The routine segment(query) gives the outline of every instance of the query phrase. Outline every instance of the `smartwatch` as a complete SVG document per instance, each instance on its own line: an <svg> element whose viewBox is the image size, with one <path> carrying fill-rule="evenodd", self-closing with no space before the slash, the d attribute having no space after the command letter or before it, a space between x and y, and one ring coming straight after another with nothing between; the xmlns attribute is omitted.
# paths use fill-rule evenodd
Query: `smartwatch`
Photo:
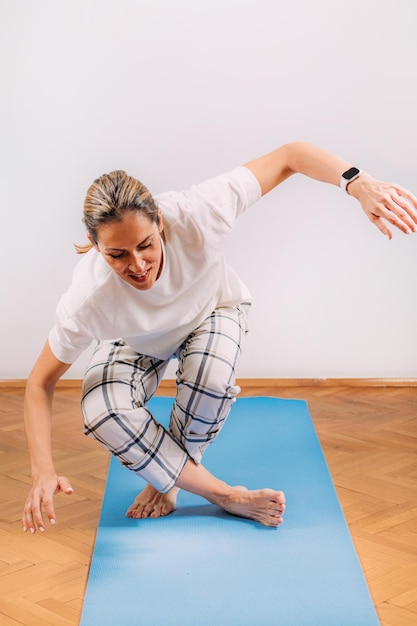
<svg viewBox="0 0 417 626"><path fill-rule="evenodd" d="M363 171L355 167L351 167L341 175L340 184L341 189L347 192L348 194L347 187L348 185L357 178L363 173Z"/></svg>

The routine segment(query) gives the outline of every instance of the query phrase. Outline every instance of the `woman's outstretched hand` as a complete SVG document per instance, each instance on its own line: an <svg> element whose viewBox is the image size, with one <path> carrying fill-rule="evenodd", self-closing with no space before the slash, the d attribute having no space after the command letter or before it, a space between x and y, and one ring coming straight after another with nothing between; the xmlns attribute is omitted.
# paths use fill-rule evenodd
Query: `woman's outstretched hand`
<svg viewBox="0 0 417 626"><path fill-rule="evenodd" d="M373 224L385 235L390 239L392 238L392 232L387 224L390 224L406 234L417 232L417 199L411 192L396 184L388 183L374 179L365 173L348 185L348 193L356 198L360 203L365 213Z"/></svg>
<svg viewBox="0 0 417 626"><path fill-rule="evenodd" d="M65 476L47 475L35 480L27 498L24 509L22 519L23 532L29 531L34 534L38 529L41 533L45 531L45 526L43 515L45 514L51 525L55 524L55 514L53 502L53 496L61 492L71 496L73 489L68 480Z"/></svg>

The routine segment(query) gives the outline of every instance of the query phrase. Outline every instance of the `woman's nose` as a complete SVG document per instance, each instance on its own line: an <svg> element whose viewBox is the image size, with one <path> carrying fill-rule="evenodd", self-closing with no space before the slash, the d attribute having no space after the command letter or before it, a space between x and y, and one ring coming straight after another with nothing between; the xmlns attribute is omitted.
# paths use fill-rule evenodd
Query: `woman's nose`
<svg viewBox="0 0 417 626"><path fill-rule="evenodd" d="M130 271L136 273L144 270L145 265L145 261L138 255L136 255L131 258L129 266Z"/></svg>

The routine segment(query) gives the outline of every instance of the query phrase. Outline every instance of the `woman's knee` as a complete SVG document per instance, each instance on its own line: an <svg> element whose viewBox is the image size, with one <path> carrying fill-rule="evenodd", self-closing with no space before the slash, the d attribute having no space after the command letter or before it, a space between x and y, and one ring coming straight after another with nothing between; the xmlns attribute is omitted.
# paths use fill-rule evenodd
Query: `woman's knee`
<svg viewBox="0 0 417 626"><path fill-rule="evenodd" d="M222 355L211 355L207 353L202 354L197 349L194 353L190 351L178 368L176 380L177 386L177 393L182 399L190 396L203 395L207 396L207 400L215 403L235 399L240 392L240 388L236 383L236 373L237 361L233 359L222 358Z"/></svg>
<svg viewBox="0 0 417 626"><path fill-rule="evenodd" d="M221 392L223 389L228 396L229 390L233 395L237 367L241 357L244 340L247 330L246 314L238 307L222 307L214 311L187 340L179 354L179 379L201 381L205 384L210 384Z"/></svg>
<svg viewBox="0 0 417 626"><path fill-rule="evenodd" d="M126 414L141 405L135 401L128 381L120 381L102 382L91 385L85 385L81 403L81 407L85 426L90 427L112 416L116 417L119 414Z"/></svg>

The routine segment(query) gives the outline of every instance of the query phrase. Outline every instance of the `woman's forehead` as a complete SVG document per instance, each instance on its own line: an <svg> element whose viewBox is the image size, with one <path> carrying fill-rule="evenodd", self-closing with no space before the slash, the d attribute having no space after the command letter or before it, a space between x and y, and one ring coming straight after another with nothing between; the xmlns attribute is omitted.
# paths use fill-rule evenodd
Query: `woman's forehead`
<svg viewBox="0 0 417 626"><path fill-rule="evenodd" d="M158 230L157 224L151 221L147 216L140 212L134 211L130 211L125 214L121 220L113 221L100 225L97 230L98 240L107 247L124 247L129 244L137 245L143 242L148 238L155 234Z"/></svg>

